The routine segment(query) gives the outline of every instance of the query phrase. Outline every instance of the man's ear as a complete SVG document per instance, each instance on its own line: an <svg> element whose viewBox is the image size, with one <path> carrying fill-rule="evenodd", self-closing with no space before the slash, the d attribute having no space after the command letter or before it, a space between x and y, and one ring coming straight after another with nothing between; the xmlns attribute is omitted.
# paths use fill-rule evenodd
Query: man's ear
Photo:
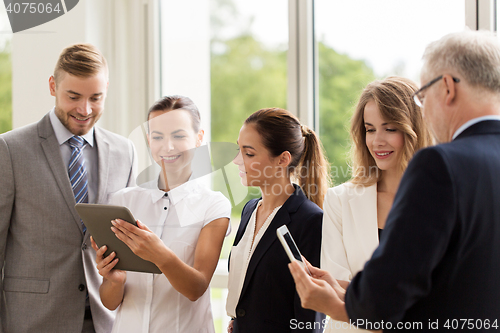
<svg viewBox="0 0 500 333"><path fill-rule="evenodd" d="M445 85L445 87L447 91L445 102L447 106L451 105L456 97L456 92L457 86L456 88L456 83L450 75L444 75L443 77Z"/></svg>
<svg viewBox="0 0 500 333"><path fill-rule="evenodd" d="M55 79L53 75L52 74L49 78L49 87L50 93L52 96L56 96L55 95L56 84Z"/></svg>

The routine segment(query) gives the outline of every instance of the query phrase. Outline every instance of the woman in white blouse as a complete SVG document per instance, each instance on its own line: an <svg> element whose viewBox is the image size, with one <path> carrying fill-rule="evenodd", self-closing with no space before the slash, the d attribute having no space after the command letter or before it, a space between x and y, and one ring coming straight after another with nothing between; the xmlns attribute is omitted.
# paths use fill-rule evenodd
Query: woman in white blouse
<svg viewBox="0 0 500 333"><path fill-rule="evenodd" d="M200 146L203 138L198 110L190 99L182 96L167 96L155 103L149 110L147 137L153 159L162 168L159 177L143 186L124 189L112 195L110 203L128 207L137 219L138 228L121 220L113 221L113 230L118 238L128 245L135 254L157 265L163 274L159 275L118 270L113 268L119 260L114 253L104 258L105 246L98 249L93 241L93 246L97 252L96 260L99 272L103 277L100 293L103 304L110 310L118 309L112 332L214 332L208 287L217 264L223 241L228 228L231 207L229 201L220 193L209 190L195 180L191 180L192 172L191 164L195 148Z"/></svg>
<svg viewBox="0 0 500 333"><path fill-rule="evenodd" d="M327 270L335 278L339 280L350 281L363 267L379 243L379 237L383 237L383 229L402 175L413 155L420 149L431 143L430 135L423 121L421 110L414 102L413 95L419 88L410 80L399 77L389 77L381 81L374 81L367 86L362 93L351 120L352 158L353 176L350 181L328 190L324 201L323 238L321 256L321 268ZM330 321L325 331L341 330L349 325Z"/></svg>

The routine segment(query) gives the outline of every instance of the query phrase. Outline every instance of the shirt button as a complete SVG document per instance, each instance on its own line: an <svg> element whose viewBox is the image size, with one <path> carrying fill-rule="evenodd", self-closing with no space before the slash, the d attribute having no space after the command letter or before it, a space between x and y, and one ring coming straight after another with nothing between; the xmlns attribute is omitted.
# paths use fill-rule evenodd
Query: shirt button
<svg viewBox="0 0 500 333"><path fill-rule="evenodd" d="M167 207L164 207L164 210L167 210Z"/></svg>
<svg viewBox="0 0 500 333"><path fill-rule="evenodd" d="M237 316L240 317L244 317L246 313L244 309L238 309L237 312Z"/></svg>
<svg viewBox="0 0 500 333"><path fill-rule="evenodd" d="M84 291L85 290L85 286L82 284L81 283L78 287L79 292L80 291Z"/></svg>

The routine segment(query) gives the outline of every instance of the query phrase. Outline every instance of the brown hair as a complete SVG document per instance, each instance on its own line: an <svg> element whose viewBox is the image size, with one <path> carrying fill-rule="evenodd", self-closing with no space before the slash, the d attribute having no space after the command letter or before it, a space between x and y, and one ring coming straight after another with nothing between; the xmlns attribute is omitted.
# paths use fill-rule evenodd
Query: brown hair
<svg viewBox="0 0 500 333"><path fill-rule="evenodd" d="M393 76L370 83L362 92L351 121L351 138L352 142L351 151L353 170L352 183L367 186L372 185L380 180L381 174L366 144L366 133L364 121L364 111L366 104L370 101L374 101L380 111L382 118L388 122L394 124L404 135L404 147L400 162L401 172L405 170L410 160L418 150L432 143L430 134L424 123L421 110L415 103L412 96L419 89L414 82L405 78ZM373 168L378 172L372 173Z"/></svg>
<svg viewBox="0 0 500 333"><path fill-rule="evenodd" d="M315 203L322 208L324 197L329 186L329 166L324 155L322 146L317 136L314 131L301 124L297 118L287 110L276 108L270 108L257 111L246 119L245 124L254 124L257 131L261 136L263 144L269 151L272 157L276 157L287 150L291 155L292 159L288 167L289 175L296 178L298 182L308 199Z"/></svg>
<svg viewBox="0 0 500 333"><path fill-rule="evenodd" d="M54 70L54 76L56 83L59 82L60 76L63 74L60 72L65 72L78 77L87 77L94 76L102 70L105 70L106 78L108 75L108 69L106 60L100 51L94 46L90 44L75 44L65 48L60 55Z"/></svg>
<svg viewBox="0 0 500 333"><path fill-rule="evenodd" d="M200 114L198 109L194 103L190 98L184 96L178 95L169 95L171 96L166 96L155 102L150 108L148 112L147 119L149 121L152 112L160 111L165 112L182 109L190 114L193 129L195 133L199 133L201 119ZM149 133L149 126L147 126L148 130Z"/></svg>

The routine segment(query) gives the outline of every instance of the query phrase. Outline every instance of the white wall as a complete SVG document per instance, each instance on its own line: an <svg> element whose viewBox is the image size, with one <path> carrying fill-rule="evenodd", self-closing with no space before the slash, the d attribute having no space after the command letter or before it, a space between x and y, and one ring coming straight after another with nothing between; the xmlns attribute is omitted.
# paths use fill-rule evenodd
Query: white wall
<svg viewBox="0 0 500 333"><path fill-rule="evenodd" d="M85 7L80 1L79 5L63 16L39 26L13 35L12 50L13 80L12 84L13 98L13 129L18 127L37 121L54 106L54 101L49 91L48 79L52 73L59 54L63 48L69 44L86 41L85 30Z"/></svg>
<svg viewBox="0 0 500 333"><path fill-rule="evenodd" d="M159 78L157 57L158 31L155 27L158 23L154 15L156 0L81 0L76 7L59 18L23 32L14 34L12 51L13 71L13 127L16 128L37 121L54 106L54 98L49 94L48 79L52 74L55 64L62 49L71 44L81 42L88 42L97 46L107 59L110 71L110 83L104 113L98 125L117 133L127 136L144 121L147 108L159 95Z"/></svg>

